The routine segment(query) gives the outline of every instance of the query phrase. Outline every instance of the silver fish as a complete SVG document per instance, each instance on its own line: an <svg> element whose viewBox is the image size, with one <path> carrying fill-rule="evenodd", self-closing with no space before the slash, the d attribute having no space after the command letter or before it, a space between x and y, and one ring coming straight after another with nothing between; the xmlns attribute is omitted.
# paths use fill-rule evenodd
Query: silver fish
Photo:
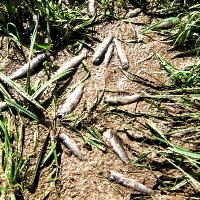
<svg viewBox="0 0 200 200"><path fill-rule="evenodd" d="M114 38L113 40L115 44L117 50L118 56L120 60L122 68L122 69L126 69L124 70L128 69L129 65L128 60L123 49L122 48L122 47L117 38Z"/></svg>
<svg viewBox="0 0 200 200"><path fill-rule="evenodd" d="M164 29L171 28L173 24L173 23L170 19L169 21L165 21L157 25L155 28L160 29Z"/></svg>
<svg viewBox="0 0 200 200"><path fill-rule="evenodd" d="M138 34L136 30L131 23L132 22L129 22L131 33L132 31L132 38L133 40L137 40L138 38Z"/></svg>
<svg viewBox="0 0 200 200"><path fill-rule="evenodd" d="M58 69L55 73L51 75L51 78L53 78L57 75L60 74L69 69L77 67L82 61L86 56L86 51L84 51L86 50L82 51L82 53L74 57L69 61L65 63L61 66L62 67Z"/></svg>
<svg viewBox="0 0 200 200"><path fill-rule="evenodd" d="M101 61L105 55L107 51L108 47L112 41L114 37L115 36L111 33L108 37L103 40L103 41L98 47L94 54L93 59L93 63L96 65L100 64Z"/></svg>
<svg viewBox="0 0 200 200"><path fill-rule="evenodd" d="M132 95L118 96L106 96L104 97L104 101L112 105L124 105L132 103L137 101L146 96L142 93L138 93L137 95L137 93Z"/></svg>
<svg viewBox="0 0 200 200"><path fill-rule="evenodd" d="M107 67L112 57L113 52L114 48L113 44L111 43L108 48L106 54L105 53L104 64L103 62L104 67Z"/></svg>
<svg viewBox="0 0 200 200"><path fill-rule="evenodd" d="M65 134L64 133L60 133L59 136L59 138L65 146L66 147L77 157L78 157L81 161L83 157L80 151L77 147L74 142L72 142L70 138Z"/></svg>
<svg viewBox="0 0 200 200"><path fill-rule="evenodd" d="M130 18L138 16L141 12L143 10L140 8L134 8L136 9L132 9L130 10L128 15Z"/></svg>
<svg viewBox="0 0 200 200"><path fill-rule="evenodd" d="M95 0L88 0L88 16L91 17L95 16Z"/></svg>
<svg viewBox="0 0 200 200"><path fill-rule="evenodd" d="M107 131L103 133L103 137L105 141L109 142L113 148L114 151L118 154L122 161L124 161L127 165L130 161L124 149L116 137L116 136L113 135L110 130L107 130Z"/></svg>
<svg viewBox="0 0 200 200"><path fill-rule="evenodd" d="M25 64L24 66L20 68L15 72L11 75L8 77L12 80L20 78L24 76L24 74L25 76L27 72L29 67L30 66L30 70L32 70L38 66L46 57L47 56L43 53L44 54L40 54L38 55L30 61L30 64L29 66L29 63Z"/></svg>
<svg viewBox="0 0 200 200"><path fill-rule="evenodd" d="M150 195L154 192L153 191L142 184L137 182L135 179L125 178L123 174L112 171L110 171L111 174L110 179L111 181L115 181L120 184L126 187L132 188L133 189L147 194Z"/></svg>
<svg viewBox="0 0 200 200"><path fill-rule="evenodd" d="M0 102L0 109L1 111L6 109L7 105L7 103L5 102Z"/></svg>
<svg viewBox="0 0 200 200"><path fill-rule="evenodd" d="M79 102L83 92L84 84L81 84L76 87L76 88L66 100L63 105L61 109L58 111L57 115L58 117L62 117L66 114L69 114L75 109Z"/></svg>

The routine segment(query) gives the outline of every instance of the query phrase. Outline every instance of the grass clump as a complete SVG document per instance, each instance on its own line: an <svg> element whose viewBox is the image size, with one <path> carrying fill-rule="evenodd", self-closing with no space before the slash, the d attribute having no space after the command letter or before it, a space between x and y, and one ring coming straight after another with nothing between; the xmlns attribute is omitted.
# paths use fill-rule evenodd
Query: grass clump
<svg viewBox="0 0 200 200"><path fill-rule="evenodd" d="M1 28L2 32L18 45L24 45L28 44L31 40L31 35L36 27L38 33L37 37L35 41L35 48L38 50L48 50L53 49L63 43L68 42L76 35L78 39L82 38L86 39L87 26L91 25L93 21L84 14L81 9L85 4L84 2L80 3L68 4L64 3L61 1L51 0L47 0L43 1L37 0L29 1L31 0L23 0L18 2L12 1L5 1L4 0L0 18L1 22ZM76 41L71 42L75 43Z"/></svg>
<svg viewBox="0 0 200 200"><path fill-rule="evenodd" d="M145 34L151 30L153 30L161 34L166 36L165 42L166 41L175 46L180 46L186 48L184 52L177 56L182 56L186 54L194 54L199 52L199 15L200 17L199 8L199 3L192 1L171 1L168 0L164 1L154 1L156 7L161 7L161 9L153 10L149 6L149 14L159 16L159 21L152 25L147 27L146 29L142 31L142 34Z"/></svg>
<svg viewBox="0 0 200 200"><path fill-rule="evenodd" d="M19 115L20 123L18 127L15 120L11 115L7 120L1 113L0 115L0 119L1 137L1 141L3 144L3 155L1 159L2 161L1 166L6 178L4 183L1 188L4 192L1 193L1 197L8 197L12 199L17 199L17 197L21 192L24 187L24 181L26 174L26 172L30 158L29 156L23 157L23 139L24 135L23 122L22 118Z"/></svg>

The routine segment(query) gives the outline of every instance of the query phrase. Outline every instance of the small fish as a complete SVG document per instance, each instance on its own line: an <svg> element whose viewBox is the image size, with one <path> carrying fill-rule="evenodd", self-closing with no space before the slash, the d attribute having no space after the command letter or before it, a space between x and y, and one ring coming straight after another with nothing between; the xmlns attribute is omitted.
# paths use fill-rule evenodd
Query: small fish
<svg viewBox="0 0 200 200"><path fill-rule="evenodd" d="M113 40L115 44L117 50L118 56L120 60L122 67L122 69L126 70L127 68L128 70L129 65L128 60L125 54L124 50L123 50L121 45L117 39L118 38L114 38Z"/></svg>
<svg viewBox="0 0 200 200"><path fill-rule="evenodd" d="M5 110L7 106L7 103L5 102L0 102L0 111Z"/></svg>
<svg viewBox="0 0 200 200"><path fill-rule="evenodd" d="M82 51L82 53L74 57L69 61L65 63L61 66L62 67L58 69L55 73L51 75L51 78L53 78L57 75L60 74L69 69L77 67L82 61L86 56L86 51L84 51L86 50Z"/></svg>
<svg viewBox="0 0 200 200"><path fill-rule="evenodd" d="M113 52L114 48L113 44L111 43L108 48L106 53L105 56L103 65L106 67L107 67L112 57Z"/></svg>
<svg viewBox="0 0 200 200"><path fill-rule="evenodd" d="M132 22L129 22L131 33L132 31L132 38L133 40L137 40L138 38L138 34L136 30L131 23Z"/></svg>
<svg viewBox="0 0 200 200"><path fill-rule="evenodd" d="M95 16L95 0L88 0L88 16L91 17Z"/></svg>
<svg viewBox="0 0 200 200"><path fill-rule="evenodd" d="M138 93L132 95L118 96L105 96L104 101L112 105L124 105L132 103L137 101L146 96L144 95L146 94L140 93L136 94Z"/></svg>
<svg viewBox="0 0 200 200"><path fill-rule="evenodd" d="M93 59L93 63L96 65L100 64L101 61L105 55L107 51L108 47L112 41L114 37L115 36L111 33L108 37L103 40L103 41L98 47L94 54Z"/></svg>
<svg viewBox="0 0 200 200"><path fill-rule="evenodd" d="M118 154L122 161L126 163L127 165L130 161L124 149L116 137L116 136L113 135L110 130L107 130L107 131L103 133L103 137L105 141L109 142L113 148L114 151Z"/></svg>
<svg viewBox="0 0 200 200"><path fill-rule="evenodd" d="M62 118L65 114L69 114L75 109L79 102L83 92L84 84L81 83L81 84L76 87L76 88L66 100L63 105L61 109L58 111L57 116Z"/></svg>
<svg viewBox="0 0 200 200"><path fill-rule="evenodd" d="M132 9L130 10L128 15L129 17L130 18L138 16L140 14L142 10L141 8L134 8L136 9Z"/></svg>
<svg viewBox="0 0 200 200"><path fill-rule="evenodd" d="M24 66L20 68L10 76L8 77L12 80L20 78L27 74L28 69L29 67L30 66L30 70L32 70L38 66L46 57L46 54L42 53L44 54L40 54L38 55L30 61L30 64L29 66L29 64L29 63L25 64Z"/></svg>
<svg viewBox="0 0 200 200"><path fill-rule="evenodd" d="M155 28L160 29L164 29L171 28L173 24L173 23L170 19L169 21L165 21L157 25Z"/></svg>
<svg viewBox="0 0 200 200"><path fill-rule="evenodd" d="M67 148L77 157L78 157L78 159L82 160L83 157L80 151L76 146L74 142L72 142L70 138L65 134L64 133L60 133L59 136L59 138L65 146Z"/></svg>
<svg viewBox="0 0 200 200"><path fill-rule="evenodd" d="M123 174L112 171L110 171L111 174L110 179L111 181L115 181L120 184L126 187L128 187L141 192L145 193L149 195L152 195L153 191L152 190L147 188L147 187L140 183L139 183L134 179L125 178Z"/></svg>

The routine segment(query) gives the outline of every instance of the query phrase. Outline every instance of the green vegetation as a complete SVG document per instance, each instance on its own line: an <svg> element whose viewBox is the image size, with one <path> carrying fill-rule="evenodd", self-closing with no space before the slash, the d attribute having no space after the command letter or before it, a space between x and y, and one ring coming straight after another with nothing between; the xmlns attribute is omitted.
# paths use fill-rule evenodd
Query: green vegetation
<svg viewBox="0 0 200 200"><path fill-rule="evenodd" d="M115 108L111 110L109 104L103 108L104 114L100 113L102 118L112 114L123 120L125 125L129 125L127 121L143 117L146 123L140 131L142 135L147 135L153 144L151 150L141 154L132 164L139 167L145 167L149 169L156 168L155 164L148 163L148 155L153 152L183 174L179 180L164 181L159 178L160 190L176 191L189 182L198 194L200 187L200 173L199 132L200 114L199 109L200 91L199 82L200 78L199 69L199 64L195 63L181 71L167 61L160 54L156 55L168 77L167 86L162 86L156 91L152 83L126 71L121 72L130 80L152 87L154 92L147 91L149 95L146 100L151 108L156 108L159 113L132 113L126 110ZM55 89L51 90L51 120L44 119L42 113L45 109L39 102L39 96L54 83L58 82L63 78L73 73L76 69L72 68L43 83L37 80L32 88L30 84L30 68L27 73L26 84L21 85L11 80L0 71L0 91L1 97L7 104L9 109L6 113L0 112L0 145L2 153L0 155L0 174L5 180L5 184L0 186L0 194L2 198L17 199L25 189L34 190L37 185L37 179L40 170L46 167L51 171L49 181L55 190L59 174L59 166L60 152L57 139L56 107L60 97ZM67 50L73 54L77 54L85 47L92 50L93 35L94 31L92 27L102 21L127 20L121 13L122 8L127 11L131 5L131 1L125 0L105 0L97 1L97 14L92 17L87 17L87 1L71 1L67 3L61 0L5 0L0 5L0 33L9 38L7 52L12 58L9 48L9 44L14 44L23 55L22 46L29 46L29 63L35 52L55 53L57 49L63 45L67 45ZM199 33L200 27L200 2L190 1L153 0L151 4L145 4L135 0L133 4L143 8L149 17L159 17L158 22L152 25L148 25L140 34L147 34L152 30L165 36L166 41L176 47L187 47L187 50L179 53L175 57L191 54L198 57L200 49L200 37ZM74 116L73 124L68 128L82 138L86 144L94 146L103 152L107 151L106 146L102 140L102 133L85 119L95 111L104 96L104 90L90 108L79 115L74 114L64 117L67 119ZM36 129L34 133L34 150L38 144L40 124L49 133L43 137L44 141L37 158L33 155L37 152L24 156L24 126L28 122ZM153 119L170 122L171 126L170 132L162 132ZM86 76L80 78L80 82L73 85L70 91L90 77L89 67L86 61L82 61ZM177 144L170 140L178 132L182 137L182 144ZM47 74L51 74L53 63L46 63ZM167 103L178 109L176 113L171 111ZM172 23L167 27L159 26L168 21ZM30 169L30 160L35 160L35 165ZM12 90L12 95L7 89L7 84ZM14 98L13 94L19 95L20 99ZM187 148L187 143L192 144L192 148ZM135 126L130 126L131 130L137 130ZM44 198L51 192L46 191ZM154 6L158 9L153 10Z"/></svg>

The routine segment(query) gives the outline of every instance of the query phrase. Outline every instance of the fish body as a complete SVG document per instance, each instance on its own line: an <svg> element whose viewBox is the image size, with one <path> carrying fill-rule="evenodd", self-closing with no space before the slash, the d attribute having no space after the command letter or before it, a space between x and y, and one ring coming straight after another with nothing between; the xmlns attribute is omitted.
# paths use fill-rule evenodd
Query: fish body
<svg viewBox="0 0 200 200"><path fill-rule="evenodd" d="M155 28L160 29L164 29L171 28L173 24L173 23L170 19L169 21L165 21L155 27Z"/></svg>
<svg viewBox="0 0 200 200"><path fill-rule="evenodd" d="M79 102L83 92L84 85L82 84L81 84L76 87L76 88L66 100L63 105L61 109L58 111L57 115L58 117L62 117L67 114L69 114L75 109Z"/></svg>
<svg viewBox="0 0 200 200"><path fill-rule="evenodd" d="M111 173L110 179L111 181L115 181L120 184L126 187L132 188L133 189L147 194L150 195L154 192L153 191L142 184L137 182L137 181L133 179L125 178L123 174L112 171L110 171Z"/></svg>
<svg viewBox="0 0 200 200"><path fill-rule="evenodd" d="M82 51L82 53L78 55L73 57L72 59L61 66L61 68L59 68L52 76L51 74L51 78L53 78L58 75L69 69L77 67L82 61L85 57L86 55L86 51L84 51L86 50Z"/></svg>
<svg viewBox="0 0 200 200"><path fill-rule="evenodd" d="M137 40L138 38L138 34L136 30L130 22L129 21L130 29L132 34L132 38L133 40Z"/></svg>
<svg viewBox="0 0 200 200"><path fill-rule="evenodd" d="M72 142L70 138L65 134L64 133L60 133L59 136L59 138L61 141L65 146L67 148L77 157L78 157L81 161L83 157L82 156L80 151L77 147L74 142Z"/></svg>
<svg viewBox="0 0 200 200"><path fill-rule="evenodd" d="M125 70L128 69L129 65L129 63L124 51L122 48L122 47L117 38L114 38L113 40L115 44L115 46L117 50L118 56L120 60L122 68L123 69Z"/></svg>
<svg viewBox="0 0 200 200"><path fill-rule="evenodd" d="M5 102L0 102L0 111L5 110L7 106L7 103Z"/></svg>
<svg viewBox="0 0 200 200"><path fill-rule="evenodd" d="M104 101L112 105L124 105L132 103L137 101L144 97L145 95L141 93L137 93L139 94L128 95L122 96L105 96Z"/></svg>
<svg viewBox="0 0 200 200"><path fill-rule="evenodd" d="M113 149L118 155L121 159L121 160L127 164L130 162L130 161L124 149L116 137L116 136L113 135L110 130L107 130L107 131L103 133L103 137L105 141L109 142L113 148Z"/></svg>
<svg viewBox="0 0 200 200"><path fill-rule="evenodd" d="M104 62L104 66L107 67L112 57L113 52L114 48L113 44L111 43L109 46L105 55Z"/></svg>
<svg viewBox="0 0 200 200"><path fill-rule="evenodd" d="M11 75L8 77L12 80L20 78L27 74L27 72L30 65L30 70L32 70L38 66L46 57L46 56L43 52L43 54L38 55L30 61L31 62L24 65L24 66L20 68Z"/></svg>
<svg viewBox="0 0 200 200"><path fill-rule="evenodd" d="M130 18L138 16L141 12L143 10L140 8L134 8L136 9L131 9L129 12L129 16Z"/></svg>
<svg viewBox="0 0 200 200"><path fill-rule="evenodd" d="M95 16L95 0L88 0L88 16L91 17Z"/></svg>
<svg viewBox="0 0 200 200"><path fill-rule="evenodd" d="M100 64L100 63L105 55L109 46L112 41L114 37L113 33L112 35L111 33L107 38L105 38L101 44L97 47L97 49L94 54L93 59L93 63L96 65Z"/></svg>

